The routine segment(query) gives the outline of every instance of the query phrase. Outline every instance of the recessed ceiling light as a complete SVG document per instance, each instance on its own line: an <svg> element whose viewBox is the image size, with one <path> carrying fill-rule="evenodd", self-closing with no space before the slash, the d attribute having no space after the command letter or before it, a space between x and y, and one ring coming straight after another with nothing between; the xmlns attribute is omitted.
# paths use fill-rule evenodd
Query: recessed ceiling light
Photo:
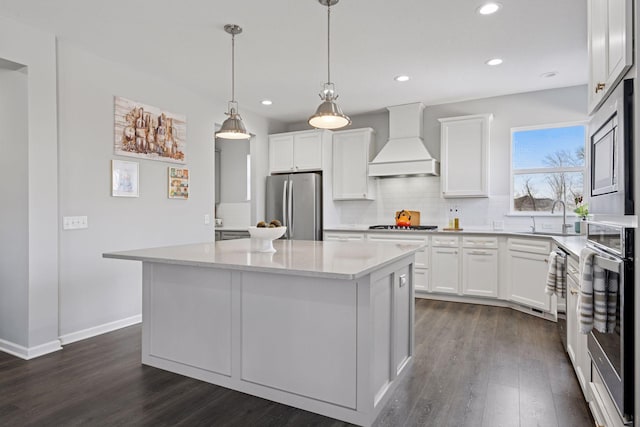
<svg viewBox="0 0 640 427"><path fill-rule="evenodd" d="M272 101L268 99L266 99L261 101L261 104L267 106L272 105Z"/></svg>
<svg viewBox="0 0 640 427"><path fill-rule="evenodd" d="M486 64L491 66L495 66L499 65L503 63L503 60L499 58L495 58L488 60L485 62Z"/></svg>
<svg viewBox="0 0 640 427"><path fill-rule="evenodd" d="M406 75L399 75L394 78L395 81L401 82L405 82L411 79L410 78L410 77Z"/></svg>
<svg viewBox="0 0 640 427"><path fill-rule="evenodd" d="M499 3L487 3L477 9L477 13L478 13L482 15L488 15L492 14L496 12L500 9L502 5Z"/></svg>
<svg viewBox="0 0 640 427"><path fill-rule="evenodd" d="M549 71L551 72L546 72L540 75L540 77L545 78L550 78L554 77L559 73L556 71Z"/></svg>

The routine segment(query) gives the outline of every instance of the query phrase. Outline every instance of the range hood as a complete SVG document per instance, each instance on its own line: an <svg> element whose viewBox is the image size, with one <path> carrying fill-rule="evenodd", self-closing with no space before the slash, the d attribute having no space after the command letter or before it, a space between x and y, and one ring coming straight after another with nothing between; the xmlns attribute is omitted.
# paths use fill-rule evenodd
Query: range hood
<svg viewBox="0 0 640 427"><path fill-rule="evenodd" d="M439 176L439 162L433 158L425 146L422 138L423 130L423 114L424 106L421 102L410 104L388 107L389 115L389 139L377 155L369 164L369 176L378 177L419 176L430 175Z"/></svg>

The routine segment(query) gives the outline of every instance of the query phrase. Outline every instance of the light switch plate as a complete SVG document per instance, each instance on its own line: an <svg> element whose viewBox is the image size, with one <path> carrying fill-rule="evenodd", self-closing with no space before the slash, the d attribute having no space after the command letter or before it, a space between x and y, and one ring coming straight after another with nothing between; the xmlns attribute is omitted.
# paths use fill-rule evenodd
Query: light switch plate
<svg viewBox="0 0 640 427"><path fill-rule="evenodd" d="M504 221L493 221L493 230L499 231L504 230Z"/></svg>
<svg viewBox="0 0 640 427"><path fill-rule="evenodd" d="M205 214L204 217L204 223L205 225L209 225L210 223L210 216L209 214Z"/></svg>
<svg viewBox="0 0 640 427"><path fill-rule="evenodd" d="M67 230L76 229L84 229L88 228L88 216L64 216L63 219L63 229Z"/></svg>

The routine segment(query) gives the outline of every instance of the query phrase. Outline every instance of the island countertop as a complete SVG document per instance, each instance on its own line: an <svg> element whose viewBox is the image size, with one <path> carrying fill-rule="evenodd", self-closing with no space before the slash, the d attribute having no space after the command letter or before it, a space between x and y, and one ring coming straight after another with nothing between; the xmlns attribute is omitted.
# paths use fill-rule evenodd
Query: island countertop
<svg viewBox="0 0 640 427"><path fill-rule="evenodd" d="M103 253L103 257L148 262L250 271L351 280L367 275L374 270L415 252L424 246L417 244L405 244L382 242L341 242L323 241L277 240L273 242L276 253L255 252L251 239L232 240Z"/></svg>

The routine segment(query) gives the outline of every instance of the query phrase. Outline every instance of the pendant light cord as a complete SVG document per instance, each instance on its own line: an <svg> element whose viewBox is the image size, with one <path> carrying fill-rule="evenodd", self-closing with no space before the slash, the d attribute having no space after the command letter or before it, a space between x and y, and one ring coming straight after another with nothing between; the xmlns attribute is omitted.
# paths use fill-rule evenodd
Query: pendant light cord
<svg viewBox="0 0 640 427"><path fill-rule="evenodd" d="M232 33L232 62L231 66L232 76L232 102L235 103L235 34Z"/></svg>
<svg viewBox="0 0 640 427"><path fill-rule="evenodd" d="M331 7L330 2L328 2L327 9L327 13L328 17L327 22L327 42L328 40L327 49L327 63L328 79L327 83L331 83L330 72L330 29L331 11Z"/></svg>

